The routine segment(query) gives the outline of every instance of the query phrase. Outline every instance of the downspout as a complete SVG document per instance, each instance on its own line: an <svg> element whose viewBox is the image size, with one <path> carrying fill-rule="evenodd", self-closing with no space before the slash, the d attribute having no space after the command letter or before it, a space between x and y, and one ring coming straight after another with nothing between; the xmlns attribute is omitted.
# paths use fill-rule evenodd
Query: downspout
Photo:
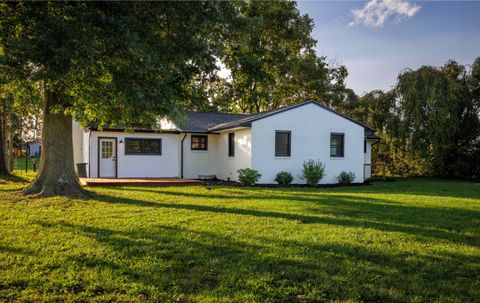
<svg viewBox="0 0 480 303"><path fill-rule="evenodd" d="M181 169L180 167L181 171L181 177L183 180L184 176L184 172L183 174L184 168L184 140L186 139L187 135L187 133L185 133L185 134L181 141Z"/></svg>

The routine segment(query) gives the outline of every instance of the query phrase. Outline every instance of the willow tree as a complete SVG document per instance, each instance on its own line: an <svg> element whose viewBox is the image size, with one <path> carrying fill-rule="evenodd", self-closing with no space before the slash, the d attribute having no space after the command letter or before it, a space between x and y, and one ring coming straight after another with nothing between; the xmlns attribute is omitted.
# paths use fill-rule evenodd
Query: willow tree
<svg viewBox="0 0 480 303"><path fill-rule="evenodd" d="M211 73L214 69L218 50L217 43L225 27L222 17L227 19L232 7L226 2L157 2L78 2L0 3L0 68L17 79L22 79L36 82L43 95L43 147L39 172L35 180L23 192L43 196L59 195L80 196L85 194L74 172L72 137L72 117L85 125L93 121L102 125L131 127L136 124L154 124L158 116L178 117L181 113L181 106L190 90L193 78Z"/></svg>
<svg viewBox="0 0 480 303"><path fill-rule="evenodd" d="M471 178L480 176L480 166L478 162L480 155L480 58L470 67L463 66L453 61L447 62L443 67L423 66L416 70L407 70L399 76L396 90L399 101L399 116L401 120L400 135L404 140L405 145L413 156L424 162L426 173L433 176Z"/></svg>

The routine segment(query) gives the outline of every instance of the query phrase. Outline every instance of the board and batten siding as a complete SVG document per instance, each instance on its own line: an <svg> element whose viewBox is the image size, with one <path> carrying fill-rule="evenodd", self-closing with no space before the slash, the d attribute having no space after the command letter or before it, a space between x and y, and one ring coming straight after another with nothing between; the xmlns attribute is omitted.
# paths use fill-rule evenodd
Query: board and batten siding
<svg viewBox="0 0 480 303"><path fill-rule="evenodd" d="M179 135L175 134L143 133L106 132L92 131L90 135L89 177L98 178L98 137L106 137L117 138L117 144L118 152L117 165L118 178L139 178L162 177L180 177L180 173L179 158L180 154ZM125 138L141 138L162 139L162 155L125 155Z"/></svg>
<svg viewBox="0 0 480 303"><path fill-rule="evenodd" d="M226 131L219 134L216 162L217 170L217 177L220 179L238 181L238 169L247 168L251 168L252 143L251 142L251 128L245 128L243 129L239 129ZM234 143L235 154L232 158L228 156L228 133L235 133L235 145Z"/></svg>
<svg viewBox="0 0 480 303"><path fill-rule="evenodd" d="M319 183L324 184L337 183L336 177L343 171L355 173L356 177L355 182L363 182L364 166L365 157L364 152L364 127L348 120L315 104L307 104L252 122L251 135L251 167L263 174L258 183L275 183L274 178L279 171L291 172L295 179L293 183L306 183L301 179L303 162L310 159L318 160L325 164L326 175ZM291 157L275 157L275 134L276 130L291 131ZM330 133L344 133L344 157L340 158L330 157Z"/></svg>

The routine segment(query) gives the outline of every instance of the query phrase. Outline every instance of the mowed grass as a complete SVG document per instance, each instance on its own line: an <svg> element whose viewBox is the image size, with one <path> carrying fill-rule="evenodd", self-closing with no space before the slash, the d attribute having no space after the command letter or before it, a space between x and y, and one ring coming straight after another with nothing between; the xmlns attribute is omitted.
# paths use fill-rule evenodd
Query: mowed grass
<svg viewBox="0 0 480 303"><path fill-rule="evenodd" d="M113 188L89 188L96 194L92 200L74 200L63 198L33 199L21 196L17 190L25 185L20 178L10 178L0 185L0 301L14 301L173 302L321 302L325 301L350 302L480 302L480 183L419 179L380 183L369 186L326 189L271 189L227 187Z"/></svg>
<svg viewBox="0 0 480 303"><path fill-rule="evenodd" d="M31 175L31 174L34 170L34 166L32 161L35 160L36 164L35 165L35 170L38 170L40 166L40 157L28 157L27 159L24 157L20 157L22 158L17 158L13 163L13 169L15 173L21 176Z"/></svg>

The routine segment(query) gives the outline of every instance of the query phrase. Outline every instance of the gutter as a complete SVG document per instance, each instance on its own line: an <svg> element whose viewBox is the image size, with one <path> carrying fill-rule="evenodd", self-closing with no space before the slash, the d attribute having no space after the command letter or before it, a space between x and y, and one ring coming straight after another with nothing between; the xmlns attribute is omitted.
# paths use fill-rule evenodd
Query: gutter
<svg viewBox="0 0 480 303"><path fill-rule="evenodd" d="M187 133L185 133L184 136L181 141L181 156L180 160L181 160L181 177L183 180L184 176L183 172L184 170L184 140L186 139L187 135Z"/></svg>
<svg viewBox="0 0 480 303"><path fill-rule="evenodd" d="M168 134L178 134L182 132L178 130L162 130L144 129L133 129L133 132L136 133L154 133L163 134L161 133ZM103 128L101 131L106 132L125 132L125 129L111 128ZM93 127L89 129L95 131L100 131L99 129L100 128Z"/></svg>

